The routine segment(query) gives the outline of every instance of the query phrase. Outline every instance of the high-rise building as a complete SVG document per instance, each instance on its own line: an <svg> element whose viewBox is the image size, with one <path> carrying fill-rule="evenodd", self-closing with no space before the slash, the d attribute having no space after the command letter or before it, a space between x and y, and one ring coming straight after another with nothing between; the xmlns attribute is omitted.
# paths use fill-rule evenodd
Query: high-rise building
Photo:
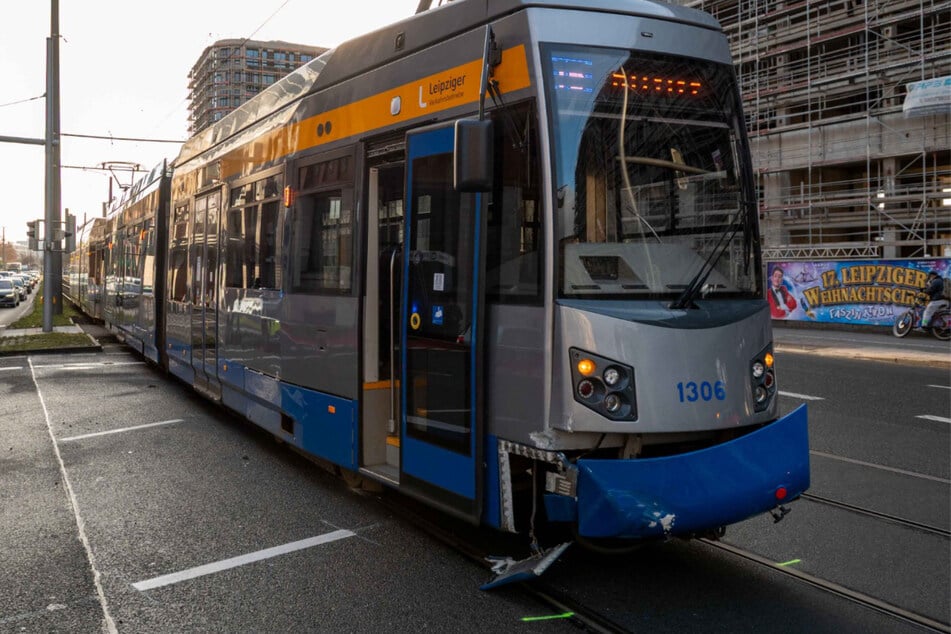
<svg viewBox="0 0 951 634"><path fill-rule="evenodd" d="M741 86L759 188L759 208L767 259L951 257L951 2L934 0L684 0L679 3L714 14L728 34Z"/></svg>
<svg viewBox="0 0 951 634"><path fill-rule="evenodd" d="M189 134L193 134L221 118L287 74L325 52L327 48L276 41L259 41L240 39L225 39L216 42L205 49L189 73Z"/></svg>

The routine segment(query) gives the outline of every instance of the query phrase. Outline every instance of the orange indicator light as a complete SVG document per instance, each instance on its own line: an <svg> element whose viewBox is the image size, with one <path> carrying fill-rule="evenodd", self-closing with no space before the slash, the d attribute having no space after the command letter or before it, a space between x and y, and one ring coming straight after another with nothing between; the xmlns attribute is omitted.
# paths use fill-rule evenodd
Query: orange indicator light
<svg viewBox="0 0 951 634"><path fill-rule="evenodd" d="M584 376L589 376L595 371L596 367L595 363L589 359L583 359L578 362L577 366L578 372Z"/></svg>
<svg viewBox="0 0 951 634"><path fill-rule="evenodd" d="M773 367L774 362L774 358L772 354L767 352L764 358L766 365L766 366L770 368Z"/></svg>
<svg viewBox="0 0 951 634"><path fill-rule="evenodd" d="M335 406L331 405L328 405L327 411L329 412L327 413L335 414L336 413L336 409Z"/></svg>

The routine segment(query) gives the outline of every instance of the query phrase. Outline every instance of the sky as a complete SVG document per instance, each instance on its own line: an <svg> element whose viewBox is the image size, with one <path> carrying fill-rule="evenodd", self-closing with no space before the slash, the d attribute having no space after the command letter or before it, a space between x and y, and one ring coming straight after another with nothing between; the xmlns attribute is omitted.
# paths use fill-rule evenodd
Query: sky
<svg viewBox="0 0 951 634"><path fill-rule="evenodd" d="M280 40L307 45L333 47L351 38L405 18L414 14L419 0L367 0L337 3L326 0L231 0L222 3L199 0L164 0L160 3L131 0L62 0L59 4L60 62L60 130L62 134L185 141L187 134L187 75L205 48L220 39ZM51 0L17 1L16 18L0 20L0 137L45 139L46 40L50 35ZM111 162L137 163L147 170L176 155L181 143L128 142L63 136L61 147L61 215L68 209L82 224L83 218L102 214L102 203L109 198L109 173L87 169ZM0 224L9 242L26 240L26 221L45 217L45 148L41 145L0 142ZM115 172L121 184L129 184L129 173ZM113 193L120 186L113 180Z"/></svg>

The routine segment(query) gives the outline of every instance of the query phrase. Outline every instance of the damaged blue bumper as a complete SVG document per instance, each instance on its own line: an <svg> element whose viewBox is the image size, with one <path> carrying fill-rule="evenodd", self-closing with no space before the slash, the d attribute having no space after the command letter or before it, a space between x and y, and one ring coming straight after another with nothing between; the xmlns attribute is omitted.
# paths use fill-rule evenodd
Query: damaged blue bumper
<svg viewBox="0 0 951 634"><path fill-rule="evenodd" d="M578 460L577 498L574 511L564 505L565 500L547 500L554 515L574 514L580 535L590 537L645 538L702 532L728 525L770 510L796 497L809 487L809 455L806 406L802 406L767 426L730 442L690 453L655 459L625 460Z"/></svg>

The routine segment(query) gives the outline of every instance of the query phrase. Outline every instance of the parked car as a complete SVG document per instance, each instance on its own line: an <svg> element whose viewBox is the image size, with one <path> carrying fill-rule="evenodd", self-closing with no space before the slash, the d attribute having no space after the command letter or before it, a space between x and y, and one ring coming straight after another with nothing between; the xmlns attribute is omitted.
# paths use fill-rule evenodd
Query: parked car
<svg viewBox="0 0 951 634"><path fill-rule="evenodd" d="M13 281L7 278L0 278L0 306L5 307L15 307L19 305L20 301L19 293L14 284Z"/></svg>
<svg viewBox="0 0 951 634"><path fill-rule="evenodd" d="M28 292L23 282L16 276L12 276L14 277L9 278L13 284L18 293L20 301L26 301L28 294Z"/></svg>
<svg viewBox="0 0 951 634"><path fill-rule="evenodd" d="M25 279L22 275L14 275L11 279L13 280L14 284L18 285L22 290L22 300L27 299L27 295L32 293L32 286L29 281Z"/></svg>

